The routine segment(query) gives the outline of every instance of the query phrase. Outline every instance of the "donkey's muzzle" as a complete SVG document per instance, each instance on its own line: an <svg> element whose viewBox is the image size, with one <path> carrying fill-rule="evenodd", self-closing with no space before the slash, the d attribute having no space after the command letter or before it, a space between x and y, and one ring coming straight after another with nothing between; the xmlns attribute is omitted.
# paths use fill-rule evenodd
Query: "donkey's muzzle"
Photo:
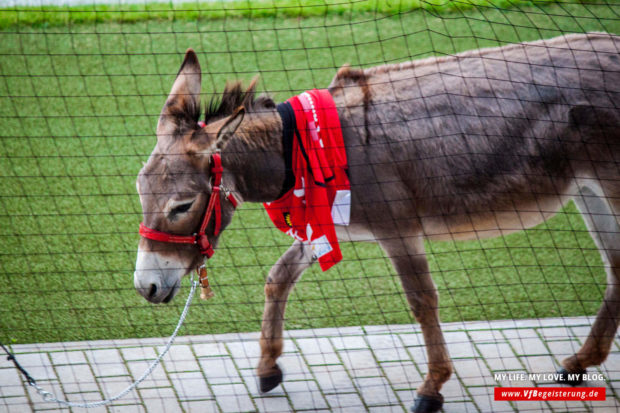
<svg viewBox="0 0 620 413"><path fill-rule="evenodd" d="M135 285L137 292L141 295L148 301L155 304L163 303L167 303L171 301L179 290L179 283L177 283L172 286L163 286L159 283L148 283L144 285L140 284L136 281Z"/></svg>
<svg viewBox="0 0 620 413"><path fill-rule="evenodd" d="M139 294L143 296L146 300L152 303L166 303L172 300L180 288L181 279L187 271L186 266L178 260L171 257L165 257L157 253L139 249L136 264L136 268L134 274L134 285Z"/></svg>

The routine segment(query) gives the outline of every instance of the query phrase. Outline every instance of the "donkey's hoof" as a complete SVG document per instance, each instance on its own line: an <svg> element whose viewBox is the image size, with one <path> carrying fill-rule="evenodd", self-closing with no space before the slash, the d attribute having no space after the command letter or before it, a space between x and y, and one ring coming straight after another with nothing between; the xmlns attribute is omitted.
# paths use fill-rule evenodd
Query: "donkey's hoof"
<svg viewBox="0 0 620 413"><path fill-rule="evenodd" d="M584 380L584 375L586 374L586 370L578 371L580 372L572 373L568 372L565 368L561 368L556 372L559 376L556 381L557 383L570 385L571 386L576 386L582 384Z"/></svg>
<svg viewBox="0 0 620 413"><path fill-rule="evenodd" d="M262 377L259 378L260 388L260 393L266 393L273 389L281 383L283 379L283 374L281 370L277 364L275 364L274 369L276 372L268 376Z"/></svg>
<svg viewBox="0 0 620 413"><path fill-rule="evenodd" d="M443 396L439 393L438 396L433 396L421 395L415 398L414 404L411 408L411 413L431 413L438 412L442 407L444 400Z"/></svg>

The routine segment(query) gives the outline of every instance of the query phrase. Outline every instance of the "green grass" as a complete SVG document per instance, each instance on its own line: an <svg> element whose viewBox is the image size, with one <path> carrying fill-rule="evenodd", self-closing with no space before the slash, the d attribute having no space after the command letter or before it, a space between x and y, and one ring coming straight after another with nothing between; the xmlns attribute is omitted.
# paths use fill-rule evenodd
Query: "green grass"
<svg viewBox="0 0 620 413"><path fill-rule="evenodd" d="M322 17L326 15L346 15L368 13L391 15L418 9L422 9L440 13L470 9L479 7L504 8L519 6L541 5L558 2L567 2L560 0L429 0L401 0L397 1L369 0L362 1L356 0L238 0L225 1L200 3L199 1L174 4L156 3L117 5L44 6L12 7L0 8L0 28L15 27L22 25L53 26L86 23L119 22L136 22L148 20L205 20L239 18L296 17ZM579 0L567 0L572 3Z"/></svg>
<svg viewBox="0 0 620 413"><path fill-rule="evenodd" d="M325 87L342 63L367 66L557 35L561 33L597 30L620 32L620 23L614 10L604 5L549 4L525 9L502 10L485 6L439 15L432 10L418 10L392 16L360 12L353 15L330 14L299 19L275 16L194 21L181 19L55 25L25 24L0 30L0 324L0 341L18 343L169 335L178 319L189 284L171 305L152 306L134 292L132 277L141 211L134 184L136 175L154 145L156 119L187 47L195 48L202 62L204 98L221 89L227 79L248 79L260 72L262 88L281 100L309 87ZM572 205L557 217L528 232L483 242L427 243L432 272L440 290L442 321L564 316L596 313L605 283L600 259L579 215ZM342 243L345 260L324 274L317 267L308 271L293 292L287 314L287 328L297 328L413 322L396 276L380 249L375 245ZM182 334L196 334L259 330L262 315L264 279L269 268L292 241L272 227L260 205L244 205L223 237L223 244L209 264L215 299L194 303Z"/></svg>

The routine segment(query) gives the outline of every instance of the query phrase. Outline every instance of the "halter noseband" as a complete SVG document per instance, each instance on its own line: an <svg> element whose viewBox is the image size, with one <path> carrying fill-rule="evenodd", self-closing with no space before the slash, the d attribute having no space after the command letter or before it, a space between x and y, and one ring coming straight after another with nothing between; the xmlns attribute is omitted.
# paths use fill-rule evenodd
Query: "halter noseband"
<svg viewBox="0 0 620 413"><path fill-rule="evenodd" d="M223 169L221 161L221 156L218 152L211 156L211 165L210 172L213 179L213 186L204 217L198 232L188 236L177 235L152 229L148 227L142 222L139 228L139 233L142 237L153 240L163 242L185 244L196 244L199 248L201 254L209 258L214 254L214 249L205 232L208 224L214 211L215 211L215 220L214 237L219 234L221 227L221 205L220 194ZM236 208L238 204L237 199L230 193L224 190L229 201Z"/></svg>

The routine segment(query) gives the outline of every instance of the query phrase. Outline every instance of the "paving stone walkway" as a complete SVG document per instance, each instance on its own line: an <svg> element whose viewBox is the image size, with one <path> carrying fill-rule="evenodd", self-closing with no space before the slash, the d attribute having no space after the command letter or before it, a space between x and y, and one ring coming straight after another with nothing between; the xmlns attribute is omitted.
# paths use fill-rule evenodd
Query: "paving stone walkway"
<svg viewBox="0 0 620 413"><path fill-rule="evenodd" d="M254 371L259 356L258 333L251 333L179 337L163 362L138 389L107 408L97 408L90 411L133 412L241 412L336 411L405 412L412 402L417 387L427 369L427 361L419 325L391 325L290 331L286 335L284 355L279 359L286 376L283 384L265 396L259 393ZM553 373L562 358L574 353L587 335L592 319L581 318L455 323L447 323L443 326L450 353L454 361L455 373L443 388L445 412L581 411L620 412L620 340L616 339L612 352L604 365L588 372L602 374L603 380L591 381L584 385L605 387L607 400L594 402L493 402L493 388L497 386L551 386L551 380L502 381L495 373ZM165 338L16 345L12 347L21 363L43 387L72 401L94 401L117 394L141 374L163 345ZM3 356L0 362L0 412L19 412L57 410L59 405L44 402L32 388L25 386L17 371Z"/></svg>

